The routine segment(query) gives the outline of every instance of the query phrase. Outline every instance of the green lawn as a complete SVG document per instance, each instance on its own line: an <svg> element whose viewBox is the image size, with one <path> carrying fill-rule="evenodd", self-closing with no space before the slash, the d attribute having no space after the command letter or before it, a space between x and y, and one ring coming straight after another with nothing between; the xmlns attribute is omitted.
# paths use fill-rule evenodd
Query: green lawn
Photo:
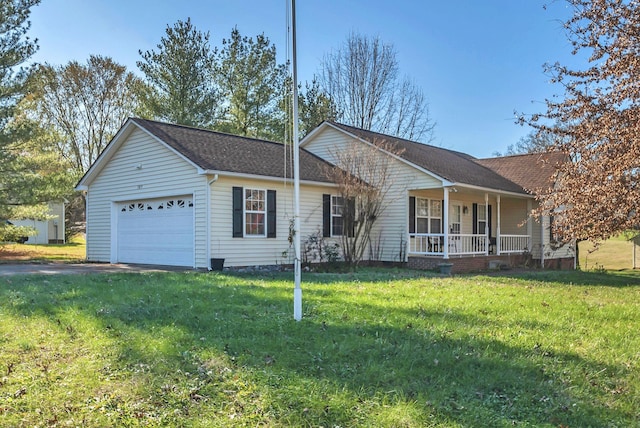
<svg viewBox="0 0 640 428"><path fill-rule="evenodd" d="M259 276L195 273L44 276L19 276L0 279L0 426L165 426L210 427L222 426L395 427L640 427L640 275L632 273L534 272L513 277L490 276L438 277L401 270L365 270L356 274L304 274L304 318L300 323L292 320L292 279L290 275Z"/></svg>
<svg viewBox="0 0 640 428"><path fill-rule="evenodd" d="M78 262L86 260L86 244L83 236L78 235L71 238L67 244L54 244L40 245L28 244L6 243L0 243L0 263L33 262Z"/></svg>
<svg viewBox="0 0 640 428"><path fill-rule="evenodd" d="M621 235L603 242L597 249L589 241L584 241L580 243L580 265L583 270L599 270L604 269L611 270L632 269L633 265L632 254L632 244L625 235Z"/></svg>

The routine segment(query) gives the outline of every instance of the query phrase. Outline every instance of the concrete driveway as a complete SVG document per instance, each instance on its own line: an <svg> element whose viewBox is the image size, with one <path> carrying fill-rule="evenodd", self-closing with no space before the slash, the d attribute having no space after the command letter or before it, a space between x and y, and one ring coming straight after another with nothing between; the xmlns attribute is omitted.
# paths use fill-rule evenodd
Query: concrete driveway
<svg viewBox="0 0 640 428"><path fill-rule="evenodd" d="M6 276L30 274L48 275L71 274L117 273L167 272L192 271L193 269L182 267L146 265L113 264L101 263L79 263L75 264L57 263L21 263L17 264L0 264L0 277Z"/></svg>

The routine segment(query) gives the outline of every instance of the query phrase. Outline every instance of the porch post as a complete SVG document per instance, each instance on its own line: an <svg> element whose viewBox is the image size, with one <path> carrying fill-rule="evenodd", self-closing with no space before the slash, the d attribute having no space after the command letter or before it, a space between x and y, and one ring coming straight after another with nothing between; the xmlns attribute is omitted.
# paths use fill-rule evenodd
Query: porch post
<svg viewBox="0 0 640 428"><path fill-rule="evenodd" d="M529 253L533 253L533 247L532 243L533 243L532 237L533 233L533 220L531 212L532 212L532 202L529 198L527 201L527 211L528 215L527 222L528 248Z"/></svg>
<svg viewBox="0 0 640 428"><path fill-rule="evenodd" d="M488 197L488 193L485 193L485 226L485 255L488 256L489 254L489 242L490 244L489 235L490 226L489 221L490 221L489 216L488 209L489 211Z"/></svg>
<svg viewBox="0 0 640 428"><path fill-rule="evenodd" d="M501 223L501 197L498 193L497 198L497 217L496 238L496 255L500 255L501 253L501 237L500 239L501 229L500 227Z"/></svg>
<svg viewBox="0 0 640 428"><path fill-rule="evenodd" d="M544 269L545 267L545 258L544 254L545 246L545 235L546 237L545 228L545 221L547 218L547 216L542 216L540 221L541 227L541 237L540 235L541 241L541 268Z"/></svg>
<svg viewBox="0 0 640 428"><path fill-rule="evenodd" d="M443 208L442 206L443 214L444 243L443 254L443 258L448 260L449 256L449 218L448 214L449 198L450 188L444 187L443 190L444 195L443 196Z"/></svg>

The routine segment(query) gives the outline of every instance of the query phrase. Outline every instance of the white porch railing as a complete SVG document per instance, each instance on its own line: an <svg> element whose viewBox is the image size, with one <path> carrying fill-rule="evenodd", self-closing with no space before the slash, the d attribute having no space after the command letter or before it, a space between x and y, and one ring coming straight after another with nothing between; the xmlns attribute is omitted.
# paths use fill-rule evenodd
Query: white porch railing
<svg viewBox="0 0 640 428"><path fill-rule="evenodd" d="M530 236L526 235L500 235L500 253L522 253L531 249L530 242Z"/></svg>
<svg viewBox="0 0 640 428"><path fill-rule="evenodd" d="M489 252L495 254L497 249L484 234L450 234L448 237L448 255L482 255L487 253L487 246L489 246ZM444 234L425 234L413 233L409 235L409 254L443 256L445 251L445 239ZM525 251L529 248L530 236L526 235L501 235L500 240L501 245L500 250L500 254L513 253L521 253Z"/></svg>

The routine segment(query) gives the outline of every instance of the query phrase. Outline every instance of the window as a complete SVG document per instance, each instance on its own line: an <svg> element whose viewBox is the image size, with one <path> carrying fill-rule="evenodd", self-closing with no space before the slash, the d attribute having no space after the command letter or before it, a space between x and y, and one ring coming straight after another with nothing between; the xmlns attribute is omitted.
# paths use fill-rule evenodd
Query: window
<svg viewBox="0 0 640 428"><path fill-rule="evenodd" d="M246 236L253 237L257 237L276 238L277 215L276 206L276 190L262 190L239 187L232 187L232 236L235 238L242 238ZM186 200L184 203L192 207L192 201Z"/></svg>
<svg viewBox="0 0 640 428"><path fill-rule="evenodd" d="M461 234L461 206L458 204L452 204L450 212L450 233L455 234Z"/></svg>
<svg viewBox="0 0 640 428"><path fill-rule="evenodd" d="M486 205L482 204L478 204L477 209L477 234L486 234L486 227L487 223L486 218Z"/></svg>
<svg viewBox="0 0 640 428"><path fill-rule="evenodd" d="M350 198L346 199L341 196L323 194L322 210L323 212L323 237L342 236L347 235L352 238L354 232L355 214L355 200Z"/></svg>
<svg viewBox="0 0 640 428"><path fill-rule="evenodd" d="M430 233L435 234L442 233L442 203L440 200L436 200L421 198L416 198L416 233Z"/></svg>
<svg viewBox="0 0 640 428"><path fill-rule="evenodd" d="M335 196L331 195L331 236L342 236L344 233L344 221L343 217L344 207L344 201L343 197L339 196Z"/></svg>
<svg viewBox="0 0 640 428"><path fill-rule="evenodd" d="M245 236L265 236L266 202L266 191L247 188L246 187L245 192Z"/></svg>

